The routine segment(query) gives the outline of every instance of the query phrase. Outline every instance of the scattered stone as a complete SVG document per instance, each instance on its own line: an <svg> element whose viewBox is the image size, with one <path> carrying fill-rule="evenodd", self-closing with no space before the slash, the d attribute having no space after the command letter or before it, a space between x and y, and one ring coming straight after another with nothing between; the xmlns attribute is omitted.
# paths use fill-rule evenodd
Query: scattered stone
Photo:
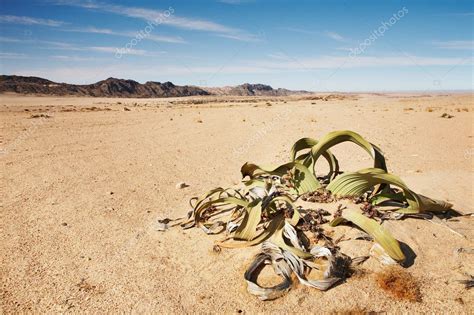
<svg viewBox="0 0 474 315"><path fill-rule="evenodd" d="M455 251L458 253L461 253L474 254L474 248L461 248L463 247L459 248Z"/></svg>
<svg viewBox="0 0 474 315"><path fill-rule="evenodd" d="M60 225L65 226L69 225L65 222L64 222Z"/></svg>
<svg viewBox="0 0 474 315"><path fill-rule="evenodd" d="M462 280L458 281L465 285L466 290L467 289L470 289L474 287L474 276L469 276L469 278L465 280Z"/></svg>
<svg viewBox="0 0 474 315"><path fill-rule="evenodd" d="M175 189L182 189L187 187L190 185L188 185L184 182L181 182L177 183L175 187L177 188Z"/></svg>
<svg viewBox="0 0 474 315"><path fill-rule="evenodd" d="M129 108L125 107L122 109L125 111L131 111Z"/></svg>
<svg viewBox="0 0 474 315"><path fill-rule="evenodd" d="M79 291L83 291L88 292L94 291L96 288L96 286L91 284L87 282L85 278L82 278L80 283L76 284L76 285L79 289Z"/></svg>
<svg viewBox="0 0 474 315"><path fill-rule="evenodd" d="M51 116L46 114L32 114L30 117L30 119L39 118L51 118Z"/></svg>
<svg viewBox="0 0 474 315"><path fill-rule="evenodd" d="M439 117L444 118L445 118L449 119L454 117L455 116L445 113L444 113Z"/></svg>
<svg viewBox="0 0 474 315"><path fill-rule="evenodd" d="M157 224L156 222L155 229L157 231L165 231L169 229L169 227L167 223L159 222Z"/></svg>

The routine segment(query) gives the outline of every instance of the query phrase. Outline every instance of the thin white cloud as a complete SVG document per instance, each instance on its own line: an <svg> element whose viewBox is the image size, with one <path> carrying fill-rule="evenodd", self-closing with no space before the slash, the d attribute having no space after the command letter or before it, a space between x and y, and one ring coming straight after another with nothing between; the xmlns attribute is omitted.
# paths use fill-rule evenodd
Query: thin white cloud
<svg viewBox="0 0 474 315"><path fill-rule="evenodd" d="M324 56L316 58L302 58L291 60L285 62L279 61L274 61L262 60L255 64L261 67L276 70L290 70L309 71L317 69L355 68L380 67L415 66L449 66L469 63L469 59L465 59L454 57L431 57L411 56L403 57L381 56L360 56L355 58L348 56ZM471 58L470 63L474 61Z"/></svg>
<svg viewBox="0 0 474 315"><path fill-rule="evenodd" d="M136 49L126 49L117 47L103 46L94 46L92 47L86 47L84 50L94 51L99 52L115 54L119 52L124 55L146 56L157 56L162 54L165 52L152 52L144 50Z"/></svg>
<svg viewBox="0 0 474 315"><path fill-rule="evenodd" d="M340 34L334 31L327 31L329 30L323 31L319 31L310 29L291 27L280 27L278 28L284 30L288 31L307 35L319 35L317 36L323 35L337 41L342 42L347 42L350 41Z"/></svg>
<svg viewBox="0 0 474 315"><path fill-rule="evenodd" d="M110 29L99 28L93 27L85 27L81 28L66 29L63 31L79 32L90 33L103 34L107 34L112 35L116 33Z"/></svg>
<svg viewBox="0 0 474 315"><path fill-rule="evenodd" d="M331 31L324 31L323 34L328 37L334 40L343 42L344 41L346 40L343 36L335 32Z"/></svg>
<svg viewBox="0 0 474 315"><path fill-rule="evenodd" d="M238 5L246 3L252 2L252 0L218 0L218 2L231 5Z"/></svg>
<svg viewBox="0 0 474 315"><path fill-rule="evenodd" d="M337 47L336 50L344 51L348 52L352 52L353 50L353 48L347 47Z"/></svg>
<svg viewBox="0 0 474 315"><path fill-rule="evenodd" d="M0 37L0 42L9 43L31 44L38 44L45 45L49 47L51 46L57 49L79 50L80 49L73 44L63 42L49 41L45 40L29 39L13 38L7 37Z"/></svg>
<svg viewBox="0 0 474 315"><path fill-rule="evenodd" d="M55 20L30 17L24 16L4 15L0 15L0 23L10 24L33 25L40 25L52 27L58 27L62 26L67 23L61 21Z"/></svg>
<svg viewBox="0 0 474 315"><path fill-rule="evenodd" d="M224 38L232 39L234 40L248 42L257 42L261 41L260 37L254 35L248 34L217 34L216 36Z"/></svg>
<svg viewBox="0 0 474 315"><path fill-rule="evenodd" d="M166 51L151 51L136 49L122 47L100 46L81 46L69 43L63 42L50 41L31 39L20 39L4 37L0 37L0 42L30 44L34 44L45 45L41 48L51 49L73 51L88 51L104 53L112 53L114 54L119 53L122 55L128 55L145 56L150 57L162 55Z"/></svg>
<svg viewBox="0 0 474 315"><path fill-rule="evenodd" d="M52 55L54 56L50 56L50 58L58 60L67 61L77 61L75 62L84 61L95 61L99 59L96 57L83 57L77 56L59 55Z"/></svg>
<svg viewBox="0 0 474 315"><path fill-rule="evenodd" d="M277 53L272 53L268 54L268 58L269 57L273 59L280 60L291 60L291 58L285 54L281 52L275 52Z"/></svg>
<svg viewBox="0 0 474 315"><path fill-rule="evenodd" d="M0 42L15 43L22 42L22 40L16 38L12 38L0 36Z"/></svg>
<svg viewBox="0 0 474 315"><path fill-rule="evenodd" d="M463 16L461 17L468 16L474 16L474 12L464 12L460 13L450 13L438 14L433 15L435 16Z"/></svg>
<svg viewBox="0 0 474 315"><path fill-rule="evenodd" d="M474 41L470 40L460 40L456 41L434 41L433 44L434 45L439 48L446 49L467 50L474 50Z"/></svg>
<svg viewBox="0 0 474 315"><path fill-rule="evenodd" d="M94 1L82 2L75 0L57 0L53 2L59 5L73 6L100 11L140 19L149 22L154 21L159 25L161 24L187 30L202 31L225 34L227 38L239 40L255 41L255 36L237 28L229 27L219 23L203 19L189 18L176 15L173 8L168 8L168 10L156 10L147 8L129 7L96 2Z"/></svg>
<svg viewBox="0 0 474 315"><path fill-rule="evenodd" d="M277 29L285 30L287 31L299 33L309 35L316 35L320 34L320 32L308 29L299 28L293 27L280 27Z"/></svg>
<svg viewBox="0 0 474 315"><path fill-rule="evenodd" d="M14 53L0 52L0 58L5 59L24 59L28 56L22 53Z"/></svg>
<svg viewBox="0 0 474 315"><path fill-rule="evenodd" d="M101 34L125 37L132 38L137 37L137 36L143 39L152 41L157 42L177 43L179 44L186 43L181 37L177 36L172 36L156 35L149 33L147 34L145 31L139 32L126 31L122 32L114 31L110 29L106 29L93 27L87 27L83 28L78 28L64 29L64 31L73 32L90 33L97 34Z"/></svg>
<svg viewBox="0 0 474 315"><path fill-rule="evenodd" d="M157 35L149 34L151 35L146 35L145 38L146 39L157 42L164 42L171 43L182 44L186 43L186 41L180 37L175 36L171 36ZM132 32L122 35L125 36L128 34L128 36L137 36L137 34L135 34Z"/></svg>

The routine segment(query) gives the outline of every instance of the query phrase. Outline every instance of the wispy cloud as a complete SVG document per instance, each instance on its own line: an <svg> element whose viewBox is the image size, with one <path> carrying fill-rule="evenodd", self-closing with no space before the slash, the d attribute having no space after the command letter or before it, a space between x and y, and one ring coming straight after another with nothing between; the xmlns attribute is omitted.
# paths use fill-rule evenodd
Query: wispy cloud
<svg viewBox="0 0 474 315"><path fill-rule="evenodd" d="M95 61L99 59L96 57L85 57L77 56L59 55L53 55L49 57L57 60L69 61L73 61L77 62L82 61Z"/></svg>
<svg viewBox="0 0 474 315"><path fill-rule="evenodd" d="M31 44L39 44L58 49L79 50L79 48L73 44L68 43L64 42L50 41L46 40L30 39L15 38L7 37L0 37L0 42L9 43Z"/></svg>
<svg viewBox="0 0 474 315"><path fill-rule="evenodd" d="M349 47L338 47L334 49L336 49L336 50L349 52L353 51L353 48Z"/></svg>
<svg viewBox="0 0 474 315"><path fill-rule="evenodd" d="M217 34L216 36L224 38L232 39L234 40L248 42L257 42L261 41L261 38L258 36L250 34Z"/></svg>
<svg viewBox="0 0 474 315"><path fill-rule="evenodd" d="M13 43L43 45L41 48L61 50L72 51L87 51L94 52L116 54L119 50L122 55L131 55L149 57L158 56L167 52L163 51L151 51L135 49L124 49L119 47L107 46L82 46L64 42L49 41L33 39L21 39L4 37L0 37L0 42Z"/></svg>
<svg viewBox="0 0 474 315"><path fill-rule="evenodd" d="M216 1L218 2L231 5L238 5L247 3L252 2L253 2L252 0L220 0Z"/></svg>
<svg viewBox="0 0 474 315"><path fill-rule="evenodd" d="M58 27L62 26L67 23L62 21L47 19L37 18L24 16L4 15L0 15L0 23L10 24L33 25L40 25L54 27Z"/></svg>
<svg viewBox="0 0 474 315"><path fill-rule="evenodd" d="M321 33L318 31L313 30L309 29L293 27L279 27L278 29L286 30L287 31L299 33L309 35L317 35Z"/></svg>
<svg viewBox="0 0 474 315"><path fill-rule="evenodd" d="M86 27L84 28L78 28L64 29L64 31L75 32L89 33L110 35L117 36L132 38L141 35L137 32L128 31L120 32L114 31L110 29L106 29L93 27ZM179 44L185 43L187 42L178 36L169 36L149 34L142 34L143 39L158 42L176 43Z"/></svg>
<svg viewBox="0 0 474 315"><path fill-rule="evenodd" d="M208 20L184 17L176 15L177 14L165 15L165 10L156 10L147 8L133 7L96 2L94 1L82 2L75 0L55 0L54 4L73 6L105 12L140 19L146 21L152 21L159 20L161 24L187 30L202 31L223 34L227 38L238 40L242 40L255 41L255 36L245 31Z"/></svg>
<svg viewBox="0 0 474 315"><path fill-rule="evenodd" d="M160 55L166 52L161 51L158 51L152 52L144 50L136 49L121 49L116 47L104 46L96 46L92 47L86 47L85 50L115 54L119 50L121 51L123 55L147 56L156 56Z"/></svg>
<svg viewBox="0 0 474 315"><path fill-rule="evenodd" d="M291 60L291 58L285 54L281 52L275 52L277 53L272 53L268 54L268 58L269 57L273 59L282 60Z"/></svg>
<svg viewBox="0 0 474 315"><path fill-rule="evenodd" d="M180 37L176 36L170 36L156 35L150 34L145 37L145 39L146 39L157 42L164 42L182 44L186 43L186 41ZM128 32L130 33L125 33L121 35L123 36L127 36L131 37L136 36L136 34L132 32Z"/></svg>
<svg viewBox="0 0 474 315"><path fill-rule="evenodd" d="M17 38L12 38L0 36L0 42L11 43L16 43L21 42L23 41Z"/></svg>
<svg viewBox="0 0 474 315"><path fill-rule="evenodd" d="M451 13L437 14L433 15L436 16L456 16L460 17L459 16L463 17L470 16L474 16L474 12L463 12L459 13Z"/></svg>
<svg viewBox="0 0 474 315"><path fill-rule="evenodd" d="M334 40L342 42L346 41L346 39L341 35L335 32L331 31L324 31L323 34L328 37Z"/></svg>
<svg viewBox="0 0 474 315"><path fill-rule="evenodd" d="M82 28L76 28L64 29L64 31L77 32L91 33L102 34L106 34L113 35L117 33L110 29L99 28L93 27L84 27Z"/></svg>
<svg viewBox="0 0 474 315"><path fill-rule="evenodd" d="M347 42L349 40L344 37L338 33L334 31L330 31L326 30L327 31L322 31L297 27L279 27L279 30L280 29L288 31L307 35L316 35L320 36L322 35L330 38L337 41L343 42Z"/></svg>
<svg viewBox="0 0 474 315"><path fill-rule="evenodd" d="M456 41L434 41L433 44L434 45L439 48L446 49L468 50L474 50L474 41L470 40L460 40Z"/></svg>
<svg viewBox="0 0 474 315"><path fill-rule="evenodd" d="M22 53L14 53L0 52L0 58L5 59L24 59L28 56Z"/></svg>
<svg viewBox="0 0 474 315"><path fill-rule="evenodd" d="M451 66L455 65L473 63L473 59L466 59L454 57L432 57L412 56L408 57L386 56L362 56L355 58L348 56L324 56L315 58L301 58L297 60L277 61L262 60L254 65L268 69L281 70L290 70L309 71L317 69L353 68L383 67L404 66Z"/></svg>

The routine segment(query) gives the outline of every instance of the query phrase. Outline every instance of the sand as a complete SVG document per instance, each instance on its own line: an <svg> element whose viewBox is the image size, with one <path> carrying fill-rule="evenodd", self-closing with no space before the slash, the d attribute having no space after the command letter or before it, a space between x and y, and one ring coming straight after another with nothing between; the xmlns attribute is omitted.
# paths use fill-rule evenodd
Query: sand
<svg viewBox="0 0 474 315"><path fill-rule="evenodd" d="M97 98L1 96L0 103L2 126L2 192L0 266L2 313L25 311L36 312L152 312L297 313L365 312L412 313L473 313L474 294L457 281L474 274L473 218L468 216L438 224L422 220L391 221L385 226L400 240L408 244L417 255L413 265L406 269L419 283L422 302L414 302L394 299L379 287L374 273L384 271L373 258L369 259L363 273L326 292L297 285L284 297L274 301L263 302L247 293L243 273L259 248L224 250L219 254L212 252L213 242L221 236L208 236L198 229L158 232L154 228L157 218L182 216L189 210L188 199L215 187L236 184L240 179L240 166L247 161L259 163L282 163L288 161L291 144L301 137L319 137L332 130L348 129L356 131L384 150L390 171L402 177L414 191L452 202L456 210L465 214L473 212L473 165L474 155L473 132L473 95L459 94L418 95L414 94L360 94L328 101L303 100L293 97L267 99L237 98L207 99L113 99ZM354 170L372 165L369 157L352 144L343 144L334 149L344 170ZM183 180L189 187L176 190L175 185ZM440 118L444 112L453 118Z"/></svg>

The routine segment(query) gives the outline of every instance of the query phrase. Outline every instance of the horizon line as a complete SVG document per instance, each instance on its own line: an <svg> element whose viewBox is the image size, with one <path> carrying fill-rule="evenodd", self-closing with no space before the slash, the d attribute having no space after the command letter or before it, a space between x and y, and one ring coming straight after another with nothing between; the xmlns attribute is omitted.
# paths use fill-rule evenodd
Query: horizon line
<svg viewBox="0 0 474 315"><path fill-rule="evenodd" d="M384 89L384 90L334 90L319 91L311 90L300 89L296 90L283 87L278 87L276 88L270 84L258 82L254 83L246 82L234 85L212 86L195 85L191 84L185 84L185 86L189 86L196 87L204 89L209 88L216 88L233 87L245 84L251 84L253 85L260 84L269 86L274 89L285 89L291 91L297 91L313 93L358 93L362 94L367 93L427 93L425 94L434 93L444 93L448 92L455 93L467 93L474 94L474 90L470 89L453 89L431 90L424 89L412 90L399 90L395 89L391 90ZM132 81L142 84L149 82L165 83L168 82L175 84L171 81L150 81L150 80L142 82L132 79L117 78L111 76L94 82L81 84L62 82L58 82L48 78L31 75L5 74L0 74L0 76L12 76L43 79L51 81L55 83L74 85L88 85L92 84L109 79L115 79L119 80ZM6 93L0 93L1 95Z"/></svg>

